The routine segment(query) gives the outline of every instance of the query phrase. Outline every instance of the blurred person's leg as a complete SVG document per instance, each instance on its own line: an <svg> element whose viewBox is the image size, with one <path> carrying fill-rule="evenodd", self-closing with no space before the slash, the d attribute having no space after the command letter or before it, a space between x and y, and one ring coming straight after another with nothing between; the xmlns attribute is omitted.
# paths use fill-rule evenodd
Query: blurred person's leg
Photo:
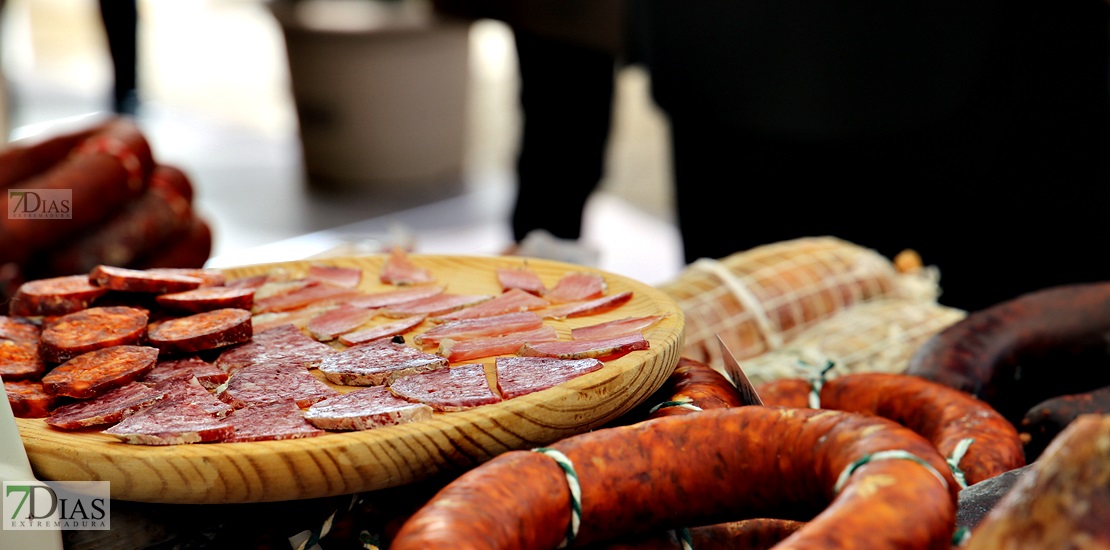
<svg viewBox="0 0 1110 550"><path fill-rule="evenodd" d="M137 27L138 23L137 0L98 0L100 12L106 34L113 67L113 109L116 113L127 114L134 114L138 104L137 89Z"/></svg>

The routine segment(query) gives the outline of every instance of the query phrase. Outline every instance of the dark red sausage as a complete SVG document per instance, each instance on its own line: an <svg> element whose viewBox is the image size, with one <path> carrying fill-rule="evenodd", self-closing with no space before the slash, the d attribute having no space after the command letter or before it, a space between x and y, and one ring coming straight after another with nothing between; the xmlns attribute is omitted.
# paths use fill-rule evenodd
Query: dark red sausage
<svg viewBox="0 0 1110 550"><path fill-rule="evenodd" d="M814 518L782 543L802 547L949 549L958 490L945 462L928 441L890 420L847 412L750 406L711 410L650 420L629 426L604 429L564 439L549 447L569 457L581 488L581 523L574 543L584 544L634 533L710 524L755 517ZM567 536L572 517L570 491L565 471L552 457L538 452L510 451L464 474L448 485L406 522L391 545L392 550L449 548L460 549L555 548ZM897 449L913 454L930 466L906 459L868 460L848 477L839 494L835 491L838 478L853 464L880 451Z"/></svg>
<svg viewBox="0 0 1110 550"><path fill-rule="evenodd" d="M653 418L695 412L697 410L679 404L686 404L701 410L742 406L743 402L736 388L726 377L703 362L688 358L680 358L677 366L656 396L663 399L654 405L658 407L648 417Z"/></svg>
<svg viewBox="0 0 1110 550"><path fill-rule="evenodd" d="M691 528L684 533L680 530L675 530L624 538L616 541L597 543L584 547L590 550L681 550L684 540L690 544L694 550L766 550L772 548L805 525L802 521L759 518Z"/></svg>
<svg viewBox="0 0 1110 550"><path fill-rule="evenodd" d="M38 326L22 319L0 316L0 379L11 381L40 378L45 370L45 365L38 352L38 344L41 332Z"/></svg>
<svg viewBox="0 0 1110 550"><path fill-rule="evenodd" d="M174 311L196 313L217 309L232 308L250 310L253 304L253 296L256 289L244 287L209 286L183 292L158 295L155 300L161 306Z"/></svg>
<svg viewBox="0 0 1110 550"><path fill-rule="evenodd" d="M6 381L2 382L10 405L13 411L14 416L18 418L42 418L47 417L58 402L59 398L44 391L42 382L37 380Z"/></svg>
<svg viewBox="0 0 1110 550"><path fill-rule="evenodd" d="M1082 414L1103 414L1110 413L1110 385L1088 392L1059 396L1044 401L1031 408L1024 416L1018 428L1025 444L1025 452L1028 460L1035 460L1055 437L1059 435L1069 424Z"/></svg>
<svg viewBox="0 0 1110 550"><path fill-rule="evenodd" d="M28 281L20 285L9 304L9 315L28 317L63 315L86 309L98 298L106 294L109 290L91 284L86 275L71 275Z"/></svg>
<svg viewBox="0 0 1110 550"><path fill-rule="evenodd" d="M140 343L145 335L148 318L147 310L118 306L94 307L60 317L43 329L39 344L39 352L45 361L53 363L63 363L81 354L100 349L114 346Z"/></svg>
<svg viewBox="0 0 1110 550"><path fill-rule="evenodd" d="M47 394L85 399L91 398L139 379L146 375L155 365L158 355L158 349L145 346L122 345L97 350L80 355L58 366L45 375L42 380L43 389Z"/></svg>
<svg viewBox="0 0 1110 550"><path fill-rule="evenodd" d="M201 286L204 282L201 278L185 274L126 268L103 265L98 265L89 272L89 280L95 285L114 291L154 294L161 294L179 292L196 289Z"/></svg>
<svg viewBox="0 0 1110 550"><path fill-rule="evenodd" d="M161 322L151 327L148 336L149 344L168 354L196 352L224 347L233 344L250 341L252 337L251 313L247 310L232 308L224 308Z"/></svg>
<svg viewBox="0 0 1110 550"><path fill-rule="evenodd" d="M209 258L213 247L213 237L211 228L205 220L195 214L195 210L191 222L187 230L179 235L171 237L162 249L139 260L137 266L143 268L202 268Z"/></svg>
<svg viewBox="0 0 1110 550"><path fill-rule="evenodd" d="M45 171L63 160L80 143L101 129L103 125L96 125L63 133L59 135L44 138L36 137L17 140L0 147L0 189L19 188L22 182Z"/></svg>

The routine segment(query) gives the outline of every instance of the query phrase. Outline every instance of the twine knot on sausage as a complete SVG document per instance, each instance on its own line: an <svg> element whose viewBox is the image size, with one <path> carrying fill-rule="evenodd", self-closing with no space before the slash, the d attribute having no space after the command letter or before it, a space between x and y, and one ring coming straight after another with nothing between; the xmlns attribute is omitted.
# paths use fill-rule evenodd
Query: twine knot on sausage
<svg viewBox="0 0 1110 550"><path fill-rule="evenodd" d="M693 404L691 399L688 398L684 400L673 400L660 403L654 406L649 410L649 414L655 413L657 411L664 408L675 407L680 407L695 411L702 411L703 409Z"/></svg>
<svg viewBox="0 0 1110 550"><path fill-rule="evenodd" d="M573 542L577 534L581 521L581 489L577 474L571 460L564 454L554 449L542 447L532 449L551 458L563 469L571 495L571 520L564 539L557 548L569 547Z"/></svg>
<svg viewBox="0 0 1110 550"><path fill-rule="evenodd" d="M834 493L839 494L846 484L851 476L857 469L870 462L878 460L895 459L900 459L909 460L919 464L924 467L937 478L947 490L948 484L943 475L928 462L914 454L904 450L892 449L863 455L863 456L849 464L840 474L834 487Z"/></svg>
<svg viewBox="0 0 1110 550"><path fill-rule="evenodd" d="M808 377L811 386L811 390L808 396L808 404L810 408L817 409L821 409L820 394L822 389L827 380L827 373L837 365L833 360L826 360L826 364L818 371L812 374ZM811 366L803 363L807 367Z"/></svg>
<svg viewBox="0 0 1110 550"><path fill-rule="evenodd" d="M959 466L960 462L970 446L974 442L974 438L965 438L960 440L952 452L951 456L946 458L946 460L955 478L961 489L966 488L967 486L965 474Z"/></svg>

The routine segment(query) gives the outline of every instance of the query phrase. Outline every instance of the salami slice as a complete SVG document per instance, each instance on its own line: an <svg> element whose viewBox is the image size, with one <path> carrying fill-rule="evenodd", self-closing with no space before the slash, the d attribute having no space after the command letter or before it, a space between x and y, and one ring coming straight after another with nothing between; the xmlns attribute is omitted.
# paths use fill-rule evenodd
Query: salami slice
<svg viewBox="0 0 1110 550"><path fill-rule="evenodd" d="M254 289L243 287L205 286L196 289L177 293L162 294L155 297L157 304L171 311L189 313L199 313L219 309L232 308L250 311L253 304Z"/></svg>
<svg viewBox="0 0 1110 550"><path fill-rule="evenodd" d="M87 352L114 346L139 344L145 335L148 319L147 311L140 309L122 306L111 306L107 307L94 307L62 316L46 327L42 332L39 344L39 351L44 361L52 363L62 363Z"/></svg>
<svg viewBox="0 0 1110 550"><path fill-rule="evenodd" d="M221 352L215 363L221 370L230 374L244 367L256 364L268 364L272 365L285 364L294 365L304 369L315 368L326 355L337 352L334 348L310 338L294 325L284 324L254 334L251 341L227 349Z"/></svg>
<svg viewBox="0 0 1110 550"><path fill-rule="evenodd" d="M230 438L234 432L234 427L221 418L218 418L200 406L193 404L162 401L129 416L103 432L130 444L159 445L172 445L216 442Z"/></svg>
<svg viewBox="0 0 1110 550"><path fill-rule="evenodd" d="M338 340L345 345L354 346L406 333L422 323L426 317L421 315L408 316L389 322L346 333L339 336Z"/></svg>
<svg viewBox="0 0 1110 550"><path fill-rule="evenodd" d="M234 427L234 432L223 442L239 442L296 439L318 436L326 432L307 421L299 406L293 400L288 400L243 407L235 410L226 417L226 421Z"/></svg>
<svg viewBox="0 0 1110 550"><path fill-rule="evenodd" d="M518 289L511 289L482 303L443 314L432 318L432 322L447 322L456 320L473 319L498 316L515 312L533 311L541 309L550 305L548 300Z"/></svg>
<svg viewBox="0 0 1110 550"><path fill-rule="evenodd" d="M139 382L132 382L90 399L56 407L45 420L48 425L65 430L75 430L93 426L113 424L138 411L153 404L163 397L164 393Z"/></svg>
<svg viewBox="0 0 1110 550"><path fill-rule="evenodd" d="M156 383L151 387L163 394L161 403L182 404L188 404L197 406L203 409L208 413L216 417L224 417L234 409L230 405L220 400L215 395L203 386L195 376L190 373L181 373Z"/></svg>
<svg viewBox="0 0 1110 550"><path fill-rule="evenodd" d="M427 346L436 345L443 339L449 338L456 341L482 337L488 337L519 332L534 330L543 326L543 318L532 312L517 312L503 314L498 316L459 320L443 323L415 336L412 340L419 345Z"/></svg>
<svg viewBox="0 0 1110 550"><path fill-rule="evenodd" d="M85 399L97 396L110 390L127 384L144 376L153 368L158 356L158 350L149 346L119 345L84 353L58 366L45 375L42 380L43 389L50 394Z"/></svg>
<svg viewBox="0 0 1110 550"><path fill-rule="evenodd" d="M542 356L569 359L596 358L603 360L611 360L633 351L649 349L649 342L639 332L616 337L598 340L579 340L546 342L524 345L517 354L524 356Z"/></svg>
<svg viewBox="0 0 1110 550"><path fill-rule="evenodd" d="M389 387L394 394L409 401L427 404L436 411L443 412L459 411L500 402L501 398L491 390L485 372L484 366L480 364L469 364L460 366L435 370L427 373L415 374L400 378L391 383Z"/></svg>
<svg viewBox="0 0 1110 550"><path fill-rule="evenodd" d="M448 366L448 360L443 357L418 350L401 343L399 344L387 340L353 347L324 357L319 366L319 370L334 384L363 386L386 384L399 377L417 373L427 372Z"/></svg>
<svg viewBox="0 0 1110 550"><path fill-rule="evenodd" d="M510 399L556 386L579 376L601 369L604 365L601 361L592 358L575 360L570 360L541 357L498 357L495 361L498 391L503 399Z"/></svg>
<svg viewBox="0 0 1110 550"><path fill-rule="evenodd" d="M579 302L599 298L603 296L608 288L605 280L600 274L587 272L572 272L566 274L559 279L553 288L545 293L546 298L553 303Z"/></svg>
<svg viewBox="0 0 1110 550"><path fill-rule="evenodd" d="M376 315L376 311L344 304L312 317L305 326L313 338L322 341L330 341L342 334L352 331L368 321Z"/></svg>
<svg viewBox="0 0 1110 550"><path fill-rule="evenodd" d="M292 398L303 409L315 403L339 394L338 391L325 384L304 368L287 365L255 364L235 371L216 397L235 408L284 401Z"/></svg>
<svg viewBox="0 0 1110 550"><path fill-rule="evenodd" d="M98 298L107 293L108 289L92 285L86 275L72 275L27 281L19 287L9 303L9 315L26 317L39 316L58 316L86 309Z"/></svg>
<svg viewBox="0 0 1110 550"><path fill-rule="evenodd" d="M162 270L142 270L102 265L98 265L89 272L89 279L92 284L110 290L154 294L181 292L198 288L205 282L203 278Z"/></svg>
<svg viewBox="0 0 1110 550"><path fill-rule="evenodd" d="M157 360L154 368L140 381L146 384L153 385L174 377L188 375L194 376L205 389L213 390L228 380L228 374L214 365L197 356L181 357Z"/></svg>
<svg viewBox="0 0 1110 550"><path fill-rule="evenodd" d="M545 318L558 319L580 317L603 313L614 309L630 301L633 295L631 290L616 294L603 296L595 299L576 302L570 302L556 305L545 309L540 312Z"/></svg>
<svg viewBox="0 0 1110 550"><path fill-rule="evenodd" d="M4 379L3 386L14 415L18 418L42 418L48 416L59 400L57 396L45 392L43 385L40 381L32 380L8 381Z"/></svg>
<svg viewBox="0 0 1110 550"><path fill-rule="evenodd" d="M333 431L347 431L364 430L421 421L432 418L433 410L429 405L411 402L396 396L386 386L374 386L353 391L321 401L311 406L304 414L304 418L318 428Z"/></svg>
<svg viewBox="0 0 1110 550"><path fill-rule="evenodd" d="M557 331L553 327L547 326L542 326L526 331L509 333L498 336L475 338L459 341L444 339L441 343L439 353L453 363L506 354L516 353L527 344L537 344L556 341L558 337Z"/></svg>
<svg viewBox="0 0 1110 550"><path fill-rule="evenodd" d="M193 353L204 350L216 349L230 345L249 341L252 336L251 313L246 310L234 308L225 308L165 321L152 328L147 336L150 344L166 354L185 353Z"/></svg>
<svg viewBox="0 0 1110 550"><path fill-rule="evenodd" d="M525 266L519 267L500 267L496 269L496 275L499 283L503 291L514 289L522 290L538 296L544 295L547 289L545 285L538 275L532 270Z"/></svg>

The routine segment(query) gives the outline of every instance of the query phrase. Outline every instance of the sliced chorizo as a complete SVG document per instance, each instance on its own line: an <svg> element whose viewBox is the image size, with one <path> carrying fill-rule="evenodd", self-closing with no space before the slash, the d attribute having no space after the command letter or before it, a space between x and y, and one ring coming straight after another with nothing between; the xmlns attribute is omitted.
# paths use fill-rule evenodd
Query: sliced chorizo
<svg viewBox="0 0 1110 550"><path fill-rule="evenodd" d="M89 280L96 285L111 290L127 292L154 294L161 294L179 292L195 289L201 286L204 282L200 277L171 272L153 270L135 269L103 265L97 265L89 272Z"/></svg>
<svg viewBox="0 0 1110 550"><path fill-rule="evenodd" d="M42 378L42 385L45 392L52 395L73 397L80 399L88 399L142 378L154 367L158 356L158 349L147 346L121 345L92 351L78 356L53 369Z"/></svg>
<svg viewBox="0 0 1110 550"><path fill-rule="evenodd" d="M95 350L118 345L139 344L145 336L149 316L146 310L121 306L109 306L107 307L93 307L59 317L43 329L39 344L39 352L44 361L52 363L62 363L79 355Z"/></svg>
<svg viewBox="0 0 1110 550"><path fill-rule="evenodd" d="M255 289L244 287L206 286L188 291L158 295L155 299L158 305L171 310L180 312L197 313L219 309L232 308L236 309L251 310Z"/></svg>
<svg viewBox="0 0 1110 550"><path fill-rule="evenodd" d="M8 381L4 380L3 385L9 403L16 418L42 418L47 417L58 402L59 398L46 392L41 381L33 380Z"/></svg>
<svg viewBox="0 0 1110 550"><path fill-rule="evenodd" d="M39 279L25 282L18 287L9 304L9 314L13 316L29 317L48 316L57 316L75 312L90 307L95 300L107 293L108 289L91 284L86 275L71 275Z"/></svg>
<svg viewBox="0 0 1110 550"><path fill-rule="evenodd" d="M149 344L168 354L191 353L219 348L251 340L253 334L250 313L247 309L225 308L200 313L184 317L162 321L150 329L148 336Z"/></svg>

